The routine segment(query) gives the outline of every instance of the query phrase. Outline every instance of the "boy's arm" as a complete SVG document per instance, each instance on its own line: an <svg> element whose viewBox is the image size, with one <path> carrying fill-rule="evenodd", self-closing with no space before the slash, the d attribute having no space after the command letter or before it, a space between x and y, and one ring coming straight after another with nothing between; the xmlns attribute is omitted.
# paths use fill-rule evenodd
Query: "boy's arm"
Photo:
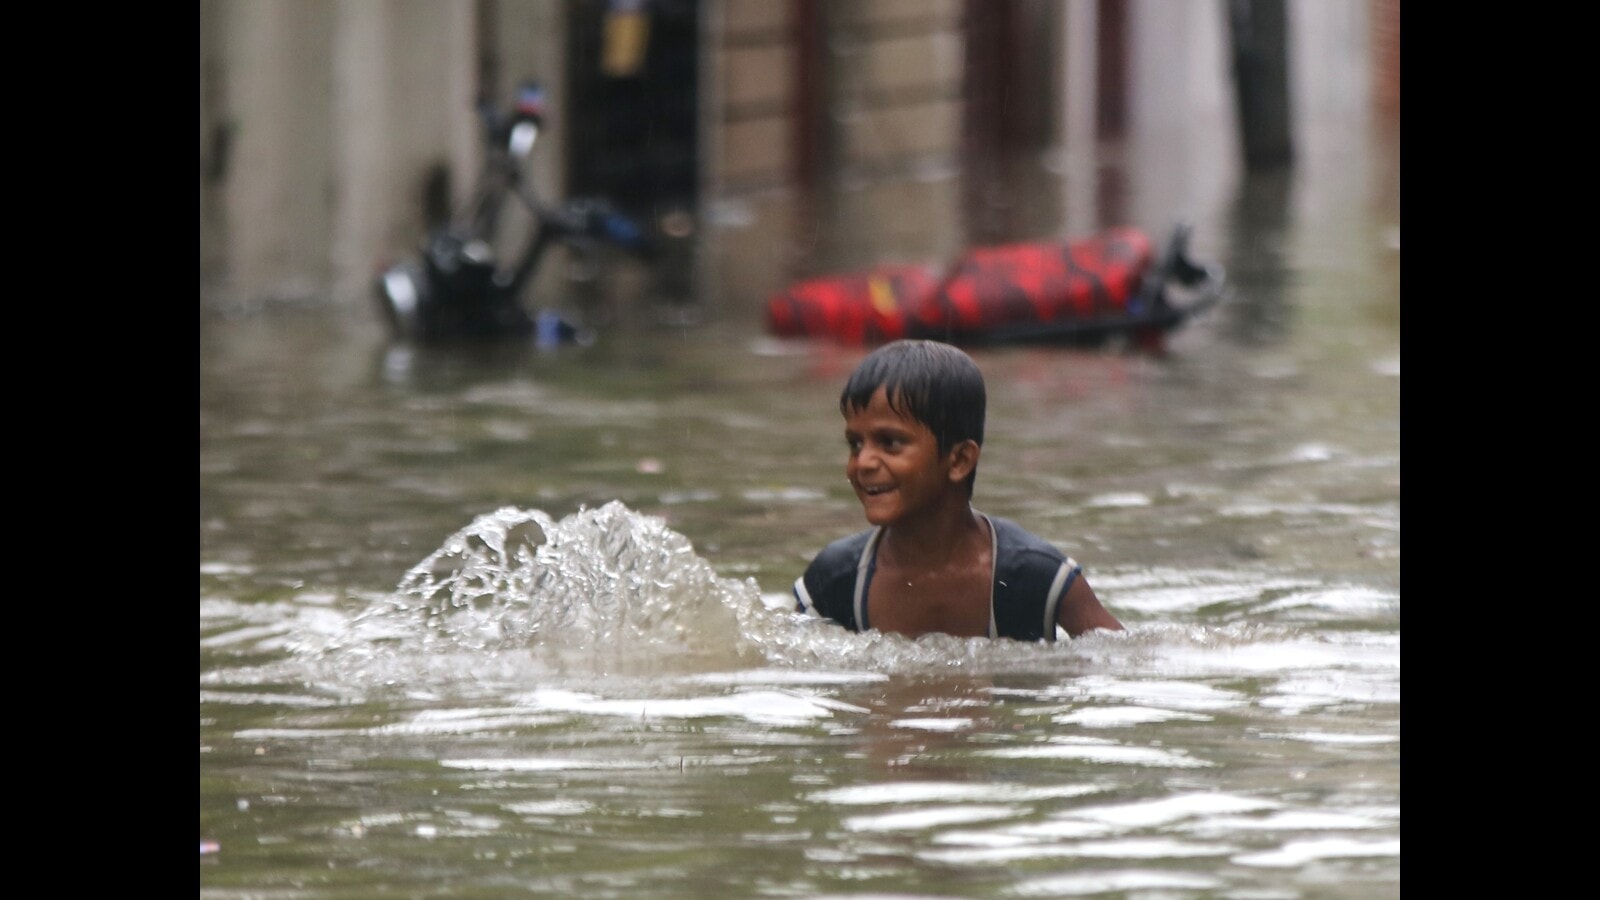
<svg viewBox="0 0 1600 900"><path fill-rule="evenodd" d="M1072 582L1061 602L1058 613L1058 623L1073 639L1092 629L1124 630L1124 627L1114 615L1104 608L1092 588L1081 574Z"/></svg>

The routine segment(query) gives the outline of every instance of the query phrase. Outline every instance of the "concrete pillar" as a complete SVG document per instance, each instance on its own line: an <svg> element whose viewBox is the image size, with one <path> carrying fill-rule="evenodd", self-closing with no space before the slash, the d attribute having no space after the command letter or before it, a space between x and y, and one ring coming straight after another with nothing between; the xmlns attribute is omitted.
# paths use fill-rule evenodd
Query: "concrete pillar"
<svg viewBox="0 0 1600 900"><path fill-rule="evenodd" d="M1382 127L1396 130L1400 114L1400 0L1372 0L1370 31L1371 35L1373 94L1375 109Z"/></svg>
<svg viewBox="0 0 1600 900"><path fill-rule="evenodd" d="M225 304L252 305L273 299L366 300L376 268L387 258L414 252L423 230L424 189L432 173L444 171L459 203L477 175L480 148L473 104L476 87L475 4L432 0L205 0L201 4L201 295Z"/></svg>
<svg viewBox="0 0 1600 900"><path fill-rule="evenodd" d="M1253 171L1287 167L1294 161L1294 147L1290 97L1289 21L1285 0L1234 0L1230 5L1230 16L1235 88L1241 141L1246 167Z"/></svg>
<svg viewBox="0 0 1600 900"><path fill-rule="evenodd" d="M1136 157L1128 171L1139 173L1139 183L1127 185L1123 223L1141 226L1163 237L1172 221L1193 218L1200 210L1213 209L1231 193L1237 145L1228 50L1226 1L1171 3L1161 0L1130 0L1129 132L1126 151ZM1212 233L1209 223L1196 222L1202 233Z"/></svg>
<svg viewBox="0 0 1600 900"><path fill-rule="evenodd" d="M1096 103L1099 88L1097 80L1097 0L1066 0L1060 22L1061 65L1059 157L1063 183L1063 232L1068 235L1084 234L1100 228L1095 213L1095 186L1097 164Z"/></svg>
<svg viewBox="0 0 1600 900"><path fill-rule="evenodd" d="M331 254L336 263L332 291L337 300L367 302L375 274L389 261L415 253L427 226L428 184L442 172L447 174L453 204L464 202L481 162L475 108L476 74L475 6L468 3L441 3L430 0L341 0L335 5L334 50L329 61L337 86L334 113L336 174L330 198L335 237Z"/></svg>
<svg viewBox="0 0 1600 900"><path fill-rule="evenodd" d="M214 289L233 302L250 303L272 298L304 298L316 295L329 274L330 222L326 212L331 138L328 113L331 89L328 66L333 7L318 0L231 0L202 9L219 19L212 26L220 60L212 116L234 134L225 173L211 186L217 193L217 235L222 244Z"/></svg>
<svg viewBox="0 0 1600 900"><path fill-rule="evenodd" d="M1373 6L1370 0L1343 0L1334 4L1323 0L1288 0L1287 10L1289 80L1292 91L1288 104L1295 117L1295 144L1309 143L1306 126L1320 120L1356 121L1364 118L1370 109L1373 69L1363 61L1375 59L1376 46L1370 41Z"/></svg>
<svg viewBox="0 0 1600 900"><path fill-rule="evenodd" d="M334 150L334 164L338 177L334 200L334 238L330 250L339 275L336 293L349 297L370 290L370 280L384 255L411 249L403 246L409 231L401 217L391 213L390 193L394 188L389 149L393 142L387 93L391 79L386 25L390 10L378 3L337 3L335 45L332 61L337 86L333 114L339 125Z"/></svg>
<svg viewBox="0 0 1600 900"><path fill-rule="evenodd" d="M232 135L224 107L223 62L219 0L201 0L199 7L199 154L199 267L201 303L205 305L208 290L222 280L226 258L223 235L222 185L231 163Z"/></svg>

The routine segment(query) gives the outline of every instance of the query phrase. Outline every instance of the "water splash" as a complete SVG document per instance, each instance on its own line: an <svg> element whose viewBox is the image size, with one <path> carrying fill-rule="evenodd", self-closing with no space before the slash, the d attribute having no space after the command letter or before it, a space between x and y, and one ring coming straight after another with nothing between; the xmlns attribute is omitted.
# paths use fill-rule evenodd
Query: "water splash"
<svg viewBox="0 0 1600 900"><path fill-rule="evenodd" d="M633 512L618 500L556 520L543 511L506 507L478 517L405 573L394 593L353 619L350 633L339 643L345 650L358 643L408 645L421 649L479 653L543 647L586 653L612 649L623 653L752 654L737 641L746 620L764 610L755 581L720 578L684 536L668 528L662 519Z"/></svg>
<svg viewBox="0 0 1600 900"><path fill-rule="evenodd" d="M210 638L213 649L265 651L264 641L291 649L288 680L315 683L343 696L382 686L428 692L453 686L547 686L570 674L586 687L598 676L691 678L710 672L766 672L815 679L872 674L1148 675L1280 666L1284 659L1304 661L1308 678L1342 658L1339 647L1308 647L1303 622L1274 622L1284 615L1263 601L1304 594L1305 586L1265 573L1213 573L1200 585L1189 572L1108 573L1100 583L1131 612L1152 611L1190 621L1137 622L1124 633L1097 632L1048 645L931 634L914 639L880 632L852 633L831 622L794 612L787 594L763 595L755 580L723 578L666 522L614 501L558 520L540 510L505 507L474 519L405 573L394 591L369 598L366 607L346 616L323 605L272 623L248 622ZM1251 611L1242 621L1204 622L1236 608ZM1392 642L1370 650L1384 658L1398 653Z"/></svg>
<svg viewBox="0 0 1600 900"><path fill-rule="evenodd" d="M763 596L755 580L720 577L686 538L658 519L614 501L557 520L541 510L506 507L477 517L404 574L396 588L332 627L319 627L284 640L329 689L387 684L430 689L445 682L548 682L550 674L689 674L761 667L825 678L843 673L1036 671L1093 660L1094 640L1046 645L929 635L915 639L878 632L855 634L827 621L793 612L786 595Z"/></svg>

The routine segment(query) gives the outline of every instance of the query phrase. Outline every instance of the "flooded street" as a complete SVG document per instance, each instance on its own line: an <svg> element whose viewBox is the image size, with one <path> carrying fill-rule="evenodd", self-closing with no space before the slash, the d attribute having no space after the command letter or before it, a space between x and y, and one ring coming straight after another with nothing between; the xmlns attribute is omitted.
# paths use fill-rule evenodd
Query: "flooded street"
<svg viewBox="0 0 1600 900"><path fill-rule="evenodd" d="M675 325L626 320L587 347L418 348L391 344L372 309L315 305L202 315L199 354L200 896L210 898L315 897L1399 897L1400 873L1400 289L1398 149L1331 136L1314 143L1291 175L1217 177L1216 149L1110 165L1044 159L1010 220L1019 240L1129 223L1158 235L1179 215L1194 223L1196 255L1226 265L1235 295L1170 337L1165 353L1032 346L974 348L989 387L988 426L974 506L1022 524L1074 556L1127 631L1044 645L855 633L790 614L789 585L823 544L866 526L846 480L837 394L864 349L768 336L759 300L786 283L797 259L819 271L957 251L960 229L943 220L918 228L882 208L878 230L841 199L830 236L803 253L785 247L796 231L781 199L707 214L703 322ZM953 185L933 178L903 189L942 209ZM1116 185L1073 181L1084 167Z"/></svg>

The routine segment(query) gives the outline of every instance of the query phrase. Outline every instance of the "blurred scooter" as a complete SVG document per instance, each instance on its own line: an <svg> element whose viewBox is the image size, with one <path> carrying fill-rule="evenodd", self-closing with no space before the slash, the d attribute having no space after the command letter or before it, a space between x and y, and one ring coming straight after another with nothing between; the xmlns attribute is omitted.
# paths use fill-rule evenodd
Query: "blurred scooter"
<svg viewBox="0 0 1600 900"><path fill-rule="evenodd" d="M500 113L487 104L480 108L487 150L483 175L466 215L427 233L417 257L386 267L376 278L374 294L394 337L422 343L503 338L532 339L540 346L592 342L593 335L582 323L551 309L530 315L520 296L551 247L560 244L585 257L594 253L597 242L615 246L647 261L655 255L653 243L638 224L599 198L577 198L554 204L546 203L536 194L526 167L546 120L545 91L536 81L519 84L510 112ZM532 228L521 256L513 260L497 259L495 242L507 197L515 197L532 217Z"/></svg>

